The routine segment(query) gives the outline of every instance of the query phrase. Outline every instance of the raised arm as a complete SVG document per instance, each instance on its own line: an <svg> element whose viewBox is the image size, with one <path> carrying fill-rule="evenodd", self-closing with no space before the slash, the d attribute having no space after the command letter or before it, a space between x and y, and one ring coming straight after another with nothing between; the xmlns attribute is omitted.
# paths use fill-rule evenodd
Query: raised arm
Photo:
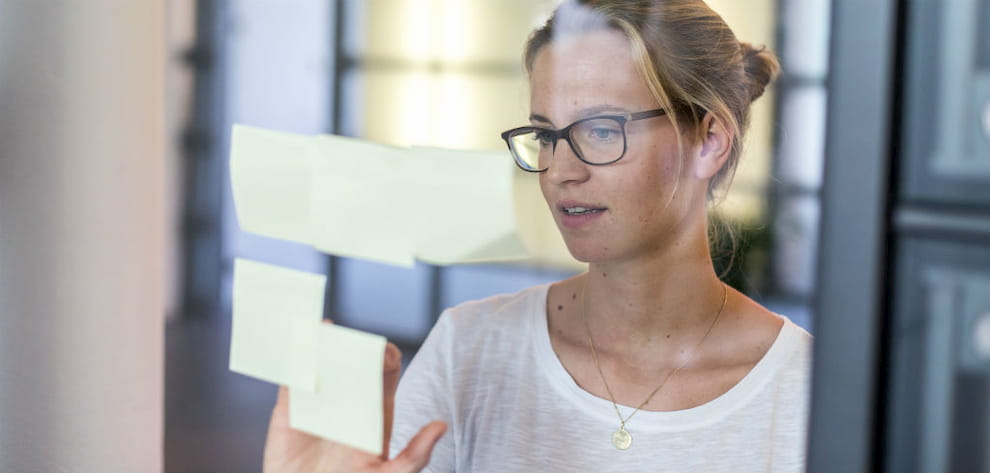
<svg viewBox="0 0 990 473"><path fill-rule="evenodd" d="M289 395L286 387L280 387L269 426L264 455L263 468L264 472L417 472L423 469L428 462L434 447L447 429L446 422L434 421L423 426L396 457L389 459L389 444L391 437L394 414L395 397L401 366L401 353L393 343L386 346L385 360L383 369L384 409L384 443L382 455L378 456L293 429L289 424Z"/></svg>

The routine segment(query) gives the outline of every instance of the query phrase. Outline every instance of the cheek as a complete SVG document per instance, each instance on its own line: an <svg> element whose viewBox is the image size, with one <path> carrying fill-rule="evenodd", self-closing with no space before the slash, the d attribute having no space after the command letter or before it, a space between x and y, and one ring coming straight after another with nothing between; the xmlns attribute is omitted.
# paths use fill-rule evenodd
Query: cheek
<svg viewBox="0 0 990 473"><path fill-rule="evenodd" d="M663 219L664 215L677 200L680 193L675 187L678 181L677 176L680 170L676 159L668 154L663 156L662 151L657 151L657 159L649 166L644 167L635 177L635 182L630 182L629 189L636 189L635 203L637 223L644 227L649 226Z"/></svg>
<svg viewBox="0 0 990 473"><path fill-rule="evenodd" d="M641 227L647 226L655 219L658 209L663 206L662 189L666 188L659 169L651 168L645 168L618 183L617 191L626 195L626 199L629 204L627 215L633 223Z"/></svg>
<svg viewBox="0 0 990 473"><path fill-rule="evenodd" d="M547 189L549 185L546 182L546 172L541 173L537 176L540 193L544 200L544 202L547 202Z"/></svg>
<svg viewBox="0 0 990 473"><path fill-rule="evenodd" d="M669 181L674 181L677 175L683 172L682 160L678 156L676 146L666 147L655 152L662 156L658 168L662 175L670 178Z"/></svg>

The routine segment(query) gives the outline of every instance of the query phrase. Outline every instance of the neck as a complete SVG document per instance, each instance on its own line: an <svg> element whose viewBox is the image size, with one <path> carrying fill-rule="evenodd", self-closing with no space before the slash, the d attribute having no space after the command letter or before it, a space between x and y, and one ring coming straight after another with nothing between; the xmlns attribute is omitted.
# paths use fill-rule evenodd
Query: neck
<svg viewBox="0 0 990 473"><path fill-rule="evenodd" d="M631 261L591 264L583 282L584 312L595 341L601 350L619 353L650 353L656 348L678 351L693 343L708 329L721 305L725 289L713 269L707 244L704 239L694 239L698 243L674 245L684 249L677 252L665 251L647 258L639 257Z"/></svg>

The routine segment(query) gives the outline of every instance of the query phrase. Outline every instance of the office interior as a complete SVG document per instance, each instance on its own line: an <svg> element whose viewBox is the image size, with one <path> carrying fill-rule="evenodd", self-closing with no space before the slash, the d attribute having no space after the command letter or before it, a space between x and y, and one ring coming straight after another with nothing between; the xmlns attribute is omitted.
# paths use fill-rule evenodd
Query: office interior
<svg viewBox="0 0 990 473"><path fill-rule="evenodd" d="M527 122L528 90L520 52L528 33L543 21L559 0L169 0L0 1L0 471L248 471L260 469L265 433L276 387L228 370L233 259L246 258L328 276L324 316L338 324L385 335L411 357L444 307L567 277L583 270L562 248L550 248L524 261L442 267L419 263L410 269L324 254L310 247L243 232L238 226L230 190L228 161L231 126L236 123L301 134L339 134L397 146L505 150L498 132ZM815 337L808 471L990 471L990 0L708 0L741 38L777 51L784 74L756 105L746 148L731 191L716 207L715 217L736 229L740 244L718 254L728 283L810 331Z"/></svg>

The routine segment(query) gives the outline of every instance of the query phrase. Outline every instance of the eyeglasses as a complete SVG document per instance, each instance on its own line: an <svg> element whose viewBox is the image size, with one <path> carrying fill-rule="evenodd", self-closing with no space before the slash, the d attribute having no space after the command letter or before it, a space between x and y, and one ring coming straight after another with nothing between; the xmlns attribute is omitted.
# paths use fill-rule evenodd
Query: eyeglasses
<svg viewBox="0 0 990 473"><path fill-rule="evenodd" d="M623 157L627 148L625 126L627 122L660 116L667 113L663 108L640 112L594 116L581 119L559 130L533 126L518 127L504 132L500 135L506 142L516 163L522 170L530 172L541 172L546 171L553 157L559 139L566 140L579 160L590 165L604 165L614 163Z"/></svg>

